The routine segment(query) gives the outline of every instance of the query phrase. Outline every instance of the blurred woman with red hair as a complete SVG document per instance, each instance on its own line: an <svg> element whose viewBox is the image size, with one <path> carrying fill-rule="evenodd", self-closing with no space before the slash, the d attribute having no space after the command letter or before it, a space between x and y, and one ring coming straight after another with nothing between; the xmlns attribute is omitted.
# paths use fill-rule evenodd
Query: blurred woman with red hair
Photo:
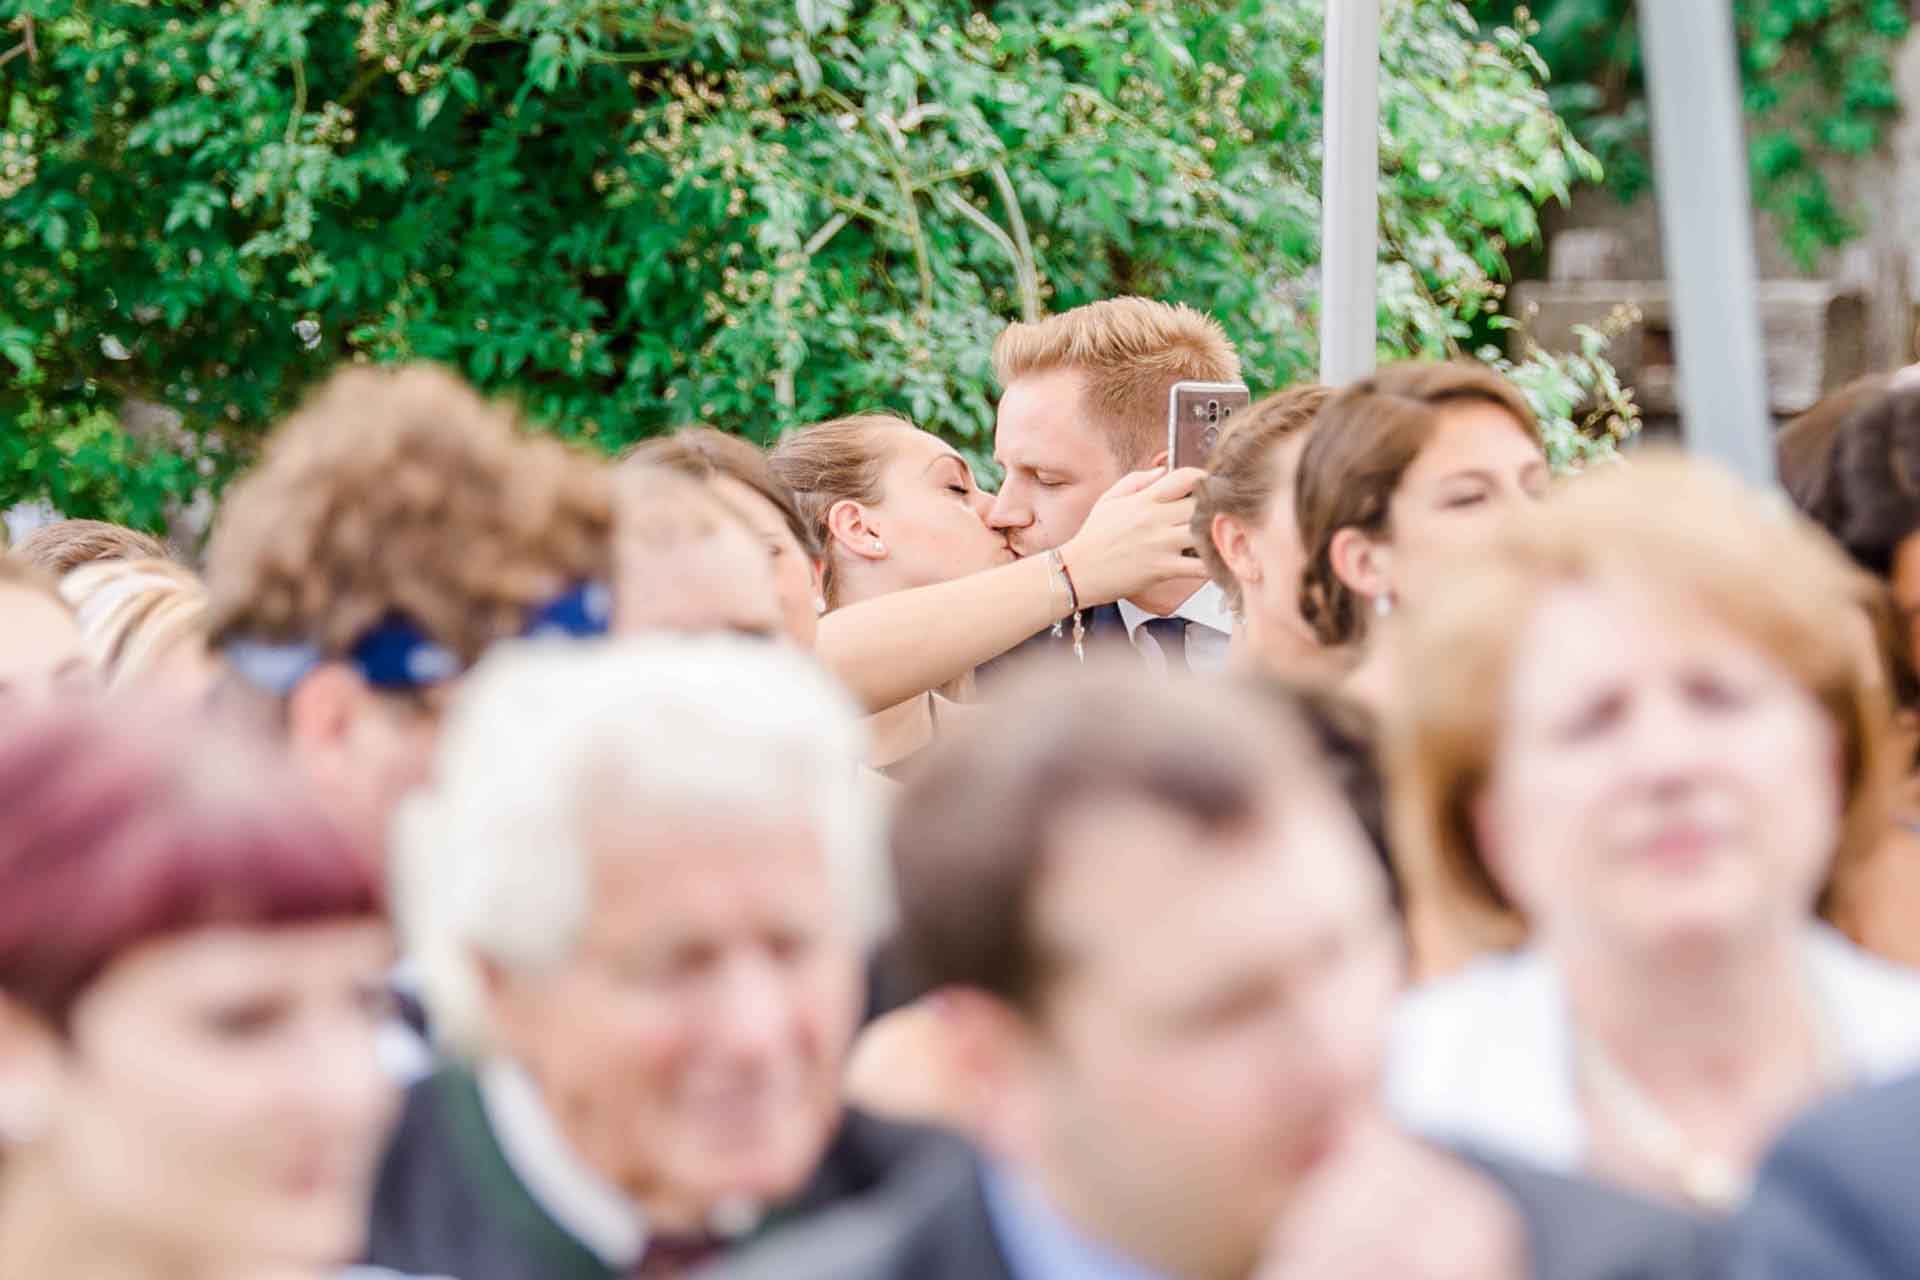
<svg viewBox="0 0 1920 1280"><path fill-rule="evenodd" d="M0 1280L59 1277L304 1277L334 1272L361 1252L372 1173L394 1099L374 1054L391 949L371 866L341 831L261 763L260 751L210 729L124 708L69 705L22 718L0 735L0 1268Z"/></svg>

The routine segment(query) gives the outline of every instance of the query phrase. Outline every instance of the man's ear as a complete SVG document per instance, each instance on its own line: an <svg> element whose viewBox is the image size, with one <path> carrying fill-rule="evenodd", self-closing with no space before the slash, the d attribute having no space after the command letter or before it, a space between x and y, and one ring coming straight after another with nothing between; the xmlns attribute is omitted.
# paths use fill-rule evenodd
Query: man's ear
<svg viewBox="0 0 1920 1280"><path fill-rule="evenodd" d="M1170 454L1168 450L1162 449L1156 453L1143 469L1154 469L1166 467L1170 460Z"/></svg>
<svg viewBox="0 0 1920 1280"><path fill-rule="evenodd" d="M338 749L348 740L362 700L368 693L364 682L354 670L343 663L329 662L318 667L299 682L287 700L287 725L290 745L297 755L307 756Z"/></svg>
<svg viewBox="0 0 1920 1280"><path fill-rule="evenodd" d="M1254 552L1250 533L1242 521L1232 515L1216 514L1209 530L1214 547L1235 578L1244 585L1262 583L1264 576L1264 569Z"/></svg>
<svg viewBox="0 0 1920 1280"><path fill-rule="evenodd" d="M883 559L886 553L884 543L870 523L866 509L858 502L844 499L835 503L829 508L825 524L829 542L837 544L849 554L870 560Z"/></svg>
<svg viewBox="0 0 1920 1280"><path fill-rule="evenodd" d="M1389 594L1391 590L1391 574L1392 550L1389 544L1376 540L1358 528L1346 527L1336 532L1329 546L1329 559L1334 573L1345 586L1356 594L1370 600Z"/></svg>
<svg viewBox="0 0 1920 1280"><path fill-rule="evenodd" d="M944 988L929 998L948 1031L946 1039L962 1107L973 1117L974 1139L1004 1159L1017 1160L1025 1155L1024 1148L1037 1136L1040 1120L1033 1082L1035 1045L1033 1031L1023 1015L995 996L968 988Z"/></svg>

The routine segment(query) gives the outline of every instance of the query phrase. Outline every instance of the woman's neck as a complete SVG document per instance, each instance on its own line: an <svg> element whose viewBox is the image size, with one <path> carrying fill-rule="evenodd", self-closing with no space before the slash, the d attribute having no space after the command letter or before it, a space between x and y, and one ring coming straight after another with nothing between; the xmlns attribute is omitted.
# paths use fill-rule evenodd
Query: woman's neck
<svg viewBox="0 0 1920 1280"><path fill-rule="evenodd" d="M867 717L867 727L870 741L869 766L875 769L884 769L905 759L931 743L934 729L931 706L932 694L921 694Z"/></svg>
<svg viewBox="0 0 1920 1280"><path fill-rule="evenodd" d="M1583 962L1563 963L1572 1017L1580 1039L1661 1111L1668 1121L1704 1149L1746 1160L1754 1158L1781 1121L1825 1087L1821 1016L1806 966L1804 937L1796 931L1785 937L1752 939Z"/></svg>
<svg viewBox="0 0 1920 1280"><path fill-rule="evenodd" d="M1327 654L1297 615L1290 617L1252 607L1247 610L1235 637L1235 655L1243 669L1292 680L1312 680L1326 674Z"/></svg>

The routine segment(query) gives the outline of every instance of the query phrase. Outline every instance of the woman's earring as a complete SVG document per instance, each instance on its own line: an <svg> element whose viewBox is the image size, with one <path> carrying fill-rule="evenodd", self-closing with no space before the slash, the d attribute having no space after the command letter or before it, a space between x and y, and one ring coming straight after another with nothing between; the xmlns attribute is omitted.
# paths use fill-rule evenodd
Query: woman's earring
<svg viewBox="0 0 1920 1280"><path fill-rule="evenodd" d="M1383 593L1374 597L1372 602L1375 615L1380 618L1390 617L1394 610L1394 601L1390 593Z"/></svg>
<svg viewBox="0 0 1920 1280"><path fill-rule="evenodd" d="M821 596L815 596L813 603L817 615L824 615L828 610L828 606L826 600Z"/></svg>
<svg viewBox="0 0 1920 1280"><path fill-rule="evenodd" d="M885 549L884 545L880 539L876 537L872 541L872 550L876 553L883 553Z"/></svg>

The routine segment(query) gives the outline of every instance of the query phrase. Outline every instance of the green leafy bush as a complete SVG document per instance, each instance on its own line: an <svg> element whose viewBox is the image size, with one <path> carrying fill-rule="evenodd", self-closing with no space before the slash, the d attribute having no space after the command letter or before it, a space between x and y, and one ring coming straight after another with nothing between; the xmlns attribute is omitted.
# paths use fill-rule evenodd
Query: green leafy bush
<svg viewBox="0 0 1920 1280"><path fill-rule="evenodd" d="M1227 323L1259 388L1305 377L1314 367L1322 8L1309 0L1108 3L803 0L309 0L0 0L0 42L34 40L0 70L0 364L14 375L0 402L0 503L49 492L68 510L151 522L161 499L222 478L302 389L340 360L438 359L513 394L550 429L609 448L680 422L710 421L764 441L794 423L875 405L900 409L981 457L991 449L990 338L1006 320L1128 291L1197 303ZM1537 207L1598 170L1549 108L1536 55L1512 27L1477 33L1458 4L1390 0L1384 72L1382 351L1390 356L1474 350L1497 337L1507 249L1537 236ZM117 441L111 413L129 395L171 407L204 458ZM1549 407L1610 391L1598 352L1532 370ZM1564 415L1554 425L1559 455L1607 448L1609 415L1634 416L1621 394L1586 438Z"/></svg>
<svg viewBox="0 0 1920 1280"><path fill-rule="evenodd" d="M1892 62L1909 29L1908 0L1734 0L1756 205L1774 216L1784 248L1802 266L1811 266L1821 251L1848 243L1861 232L1856 219L1838 204L1820 162L1827 157L1864 155L1880 145L1900 106ZM1633 0L1473 0L1472 7L1485 20L1522 24L1553 73L1552 101L1581 139L1605 164L1609 184L1623 199L1634 199L1652 186L1649 129Z"/></svg>

